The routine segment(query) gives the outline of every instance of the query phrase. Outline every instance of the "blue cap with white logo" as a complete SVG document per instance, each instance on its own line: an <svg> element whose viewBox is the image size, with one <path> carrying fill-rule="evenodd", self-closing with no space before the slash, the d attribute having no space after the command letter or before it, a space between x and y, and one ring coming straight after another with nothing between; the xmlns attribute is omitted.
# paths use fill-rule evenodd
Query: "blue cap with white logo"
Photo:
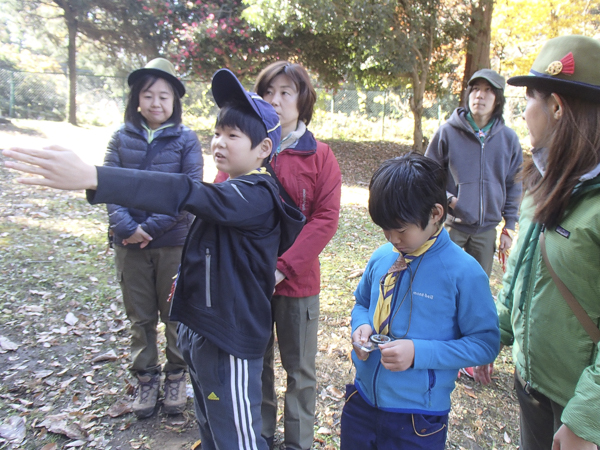
<svg viewBox="0 0 600 450"><path fill-rule="evenodd" d="M273 143L272 156L277 149L281 139L281 125L277 114L274 108L257 94L246 90L242 85L234 74L229 69L220 69L213 75L212 82L212 94L218 106L221 107L228 102L235 102L249 105L256 114L261 120L266 128L267 134Z"/></svg>

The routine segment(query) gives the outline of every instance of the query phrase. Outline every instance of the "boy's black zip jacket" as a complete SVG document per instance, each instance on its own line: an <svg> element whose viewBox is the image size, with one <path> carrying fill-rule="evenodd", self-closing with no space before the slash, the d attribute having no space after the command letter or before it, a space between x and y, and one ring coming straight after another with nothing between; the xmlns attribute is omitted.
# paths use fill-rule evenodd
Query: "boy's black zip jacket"
<svg viewBox="0 0 600 450"><path fill-rule="evenodd" d="M171 310L171 319L182 323L226 352L242 359L263 358L272 329L272 318L270 300L274 290L277 257L290 247L302 228L305 218L300 212L281 201L276 183L269 175L258 171L218 184L198 183L185 175L142 171L109 167L97 167L98 187L96 191L88 191L87 196L90 203L111 203L166 214L175 215L183 209L197 216L186 240Z"/></svg>

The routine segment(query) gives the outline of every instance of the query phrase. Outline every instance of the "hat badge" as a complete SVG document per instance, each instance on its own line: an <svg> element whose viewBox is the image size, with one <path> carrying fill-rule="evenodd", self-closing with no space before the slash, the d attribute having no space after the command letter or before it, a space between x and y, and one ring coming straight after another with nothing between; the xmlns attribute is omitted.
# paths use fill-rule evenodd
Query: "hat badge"
<svg viewBox="0 0 600 450"><path fill-rule="evenodd" d="M571 75L574 73L575 65L574 57L571 51L567 55L560 60L557 60L550 63L546 69L545 72L552 76L555 76L560 74Z"/></svg>

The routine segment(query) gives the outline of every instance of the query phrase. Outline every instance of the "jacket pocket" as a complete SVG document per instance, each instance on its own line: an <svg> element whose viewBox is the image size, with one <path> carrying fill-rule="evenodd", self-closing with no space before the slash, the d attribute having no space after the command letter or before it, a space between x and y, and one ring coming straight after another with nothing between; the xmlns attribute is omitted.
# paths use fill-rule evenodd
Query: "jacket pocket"
<svg viewBox="0 0 600 450"><path fill-rule="evenodd" d="M412 420L413 430L416 436L420 438L429 438L435 436L435 442L444 442L447 431L447 425L448 415L439 416L418 414L412 414ZM430 441L428 446L435 447L434 441Z"/></svg>
<svg viewBox="0 0 600 450"><path fill-rule="evenodd" d="M212 307L211 290L211 256L210 249L206 247L205 262L205 285L206 307Z"/></svg>
<svg viewBox="0 0 600 450"><path fill-rule="evenodd" d="M457 203L453 211L454 211L455 221L469 225L474 225L478 223L481 204L479 183L477 182L459 184L458 188Z"/></svg>
<svg viewBox="0 0 600 450"><path fill-rule="evenodd" d="M320 306L319 297L315 295L315 299L309 303L307 311L307 318L309 321L314 320L318 320L320 311Z"/></svg>
<svg viewBox="0 0 600 450"><path fill-rule="evenodd" d="M346 384L345 395L345 403L346 403L355 395L357 395L357 389L355 385L356 384Z"/></svg>

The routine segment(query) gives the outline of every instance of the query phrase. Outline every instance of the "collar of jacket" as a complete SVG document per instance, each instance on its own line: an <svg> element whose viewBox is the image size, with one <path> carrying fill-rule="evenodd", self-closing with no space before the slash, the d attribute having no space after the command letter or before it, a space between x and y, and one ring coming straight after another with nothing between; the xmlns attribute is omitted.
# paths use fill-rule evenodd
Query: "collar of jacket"
<svg viewBox="0 0 600 450"><path fill-rule="evenodd" d="M459 107L454 111L452 115L448 121L449 124L458 129L465 131L480 143L479 139L475 133L474 135L473 129L469 123L466 117L468 113L467 109L463 107ZM490 138L494 135L504 127L504 119L496 117L493 124L491 128L487 134L486 140Z"/></svg>
<svg viewBox="0 0 600 450"><path fill-rule="evenodd" d="M294 148L286 148L277 154L288 153L298 155L308 156L316 153L317 144L316 140L311 132L307 129L298 140Z"/></svg>
<svg viewBox="0 0 600 450"><path fill-rule="evenodd" d="M183 128L183 124L178 124L164 129L162 133L156 139L160 139L164 137L169 137L178 136L182 134ZM126 122L121 128L128 133L133 134L145 140L146 140L143 129L135 127L132 123Z"/></svg>

